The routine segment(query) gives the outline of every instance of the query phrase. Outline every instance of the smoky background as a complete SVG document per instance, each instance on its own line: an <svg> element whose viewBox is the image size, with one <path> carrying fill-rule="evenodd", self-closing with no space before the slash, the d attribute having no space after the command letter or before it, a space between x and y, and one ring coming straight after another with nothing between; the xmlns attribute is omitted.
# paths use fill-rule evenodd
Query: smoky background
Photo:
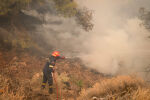
<svg viewBox="0 0 150 100"><path fill-rule="evenodd" d="M142 20L139 17L139 8L143 7L150 11L150 0L123 0L125 1L119 0L77 0L79 7L86 7L93 11L93 19L94 27L92 31L86 32L76 23L75 18L65 18L61 16L56 15L56 11L53 10L48 12L42 13L38 12L38 10L30 10L25 13L38 18L44 21L44 23L36 26L36 31L35 33L39 35L43 38L46 43L53 47L53 50L58 50L62 52L62 54L68 57L79 57L83 62L86 66L97 70L102 73L107 74L113 75L130 74L136 74L143 77L148 80L150 76L144 71L149 68L150 62L150 39L148 38L150 35L150 31L145 28L142 24ZM50 6L49 10L53 8L53 6ZM54 4L50 3L52 5ZM40 38L39 41L40 43Z"/></svg>

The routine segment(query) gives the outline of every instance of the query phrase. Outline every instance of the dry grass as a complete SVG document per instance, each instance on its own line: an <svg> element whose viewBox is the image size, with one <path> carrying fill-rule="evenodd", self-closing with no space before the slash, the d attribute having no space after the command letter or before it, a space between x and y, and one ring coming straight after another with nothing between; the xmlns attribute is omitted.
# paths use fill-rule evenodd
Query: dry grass
<svg viewBox="0 0 150 100"><path fill-rule="evenodd" d="M119 76L109 79L107 78L109 77L104 77L100 74L94 73L89 69L82 67L82 63L79 61L75 59L68 59L67 61L63 61L58 63L56 67L58 67L56 75L57 79L58 86L61 91L61 97L65 100L90 100L94 97L98 98L98 100L100 100L100 98L104 98L104 100L150 100L150 90L147 84L142 80L132 76ZM6 53L5 56L7 57L0 56L0 61L1 59L0 65L2 65L0 76L0 100L50 100L50 98L52 98L51 100L54 100L56 97L56 85L54 81L54 97L47 96L48 92L48 88L47 88L43 91L40 90L40 88L42 80L42 70L41 70L43 67L45 62L40 59L25 54L20 57L15 57L15 60L14 58L15 54L10 57L10 55Z"/></svg>
<svg viewBox="0 0 150 100"><path fill-rule="evenodd" d="M143 80L137 78L132 76L117 76L119 77L115 77L111 79L107 79L95 84L92 88L86 89L88 90L82 89L82 90L80 94L80 98L79 96L78 100L90 100L93 98L91 97L104 98L104 100L150 100L150 95L149 97L150 91L150 89L149 88L145 88L146 86L146 85Z"/></svg>
<svg viewBox="0 0 150 100"><path fill-rule="evenodd" d="M0 80L1 86L0 91L1 89L0 100L24 100L22 99L26 97L23 95L25 95L24 91L25 91L23 87L16 88L18 87L14 88L12 84L13 82L10 78L4 77L0 75Z"/></svg>
<svg viewBox="0 0 150 100"><path fill-rule="evenodd" d="M133 93L132 99L135 100L150 100L150 89L144 88L138 88L138 90Z"/></svg>

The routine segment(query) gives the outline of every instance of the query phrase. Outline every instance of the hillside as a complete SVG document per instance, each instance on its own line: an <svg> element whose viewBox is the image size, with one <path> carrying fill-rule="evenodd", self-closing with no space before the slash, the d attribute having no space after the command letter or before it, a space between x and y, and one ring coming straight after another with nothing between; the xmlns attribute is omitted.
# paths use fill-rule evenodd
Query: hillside
<svg viewBox="0 0 150 100"><path fill-rule="evenodd" d="M145 8L149 8L150 0L143 0L146 2L137 1L139 2L129 0L125 1L119 0L115 1L107 0L93 0L85 2L84 0L16 0L0 0L0 100L150 100L150 85L149 81L150 75L150 34L150 11ZM60 55L67 57L64 59L58 60L55 67L55 73L53 79L54 83L53 85L54 91L53 95L48 93L49 86L46 84L46 89L42 90L41 87L43 75L42 71L44 66L52 52L57 50L60 51ZM141 5L145 6L141 7Z"/></svg>
<svg viewBox="0 0 150 100"><path fill-rule="evenodd" d="M29 100L40 100L44 99L49 100L50 97L47 90L43 91L42 92L40 88L42 81L42 70L44 65L46 61L42 58L41 58L34 56L30 56L29 54L25 53L21 53L18 55L12 51L13 52L1 52L0 61L1 59L1 79L0 77L1 85L0 91L1 93L0 98L6 100L6 98L9 100L18 100L22 99ZM67 59L63 61L59 61L59 64L57 64L56 69L56 73L57 79L59 86L60 89L61 87L61 96L67 100L69 100L77 97L82 88L87 88L93 86L97 81L102 80L105 78L99 73L93 70L91 70L82 65L81 61L78 59ZM53 99L52 97L52 100L54 100L55 97L56 99L56 92Z"/></svg>
<svg viewBox="0 0 150 100"><path fill-rule="evenodd" d="M70 58L63 60L59 60L57 65L56 66L56 77L60 95L58 97L63 99L61 100L118 100L149 100L150 98L148 95L150 92L150 88L148 84L147 84L142 80L134 76L123 76L111 77L105 76L94 70L85 67L82 63L78 58ZM54 83L54 94L49 96L47 87L45 90L41 90L40 88L42 81L42 69L46 61L45 58L41 58L36 56L32 56L27 53L22 53L18 54L13 51L9 52L1 52L0 55L0 65L1 69L0 80L1 84L0 89L0 99L3 100L55 100L57 97L57 90L55 81Z"/></svg>

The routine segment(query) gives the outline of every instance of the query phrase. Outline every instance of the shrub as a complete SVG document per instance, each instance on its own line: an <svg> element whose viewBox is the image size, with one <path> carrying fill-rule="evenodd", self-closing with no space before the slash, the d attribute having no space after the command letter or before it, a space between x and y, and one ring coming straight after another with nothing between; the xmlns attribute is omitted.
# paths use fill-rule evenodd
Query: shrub
<svg viewBox="0 0 150 100"><path fill-rule="evenodd" d="M82 89L82 90L80 94L79 100L89 100L93 97L103 98L111 100L111 99L120 100L138 100L135 98L144 98L142 99L137 99L140 100L149 100L149 97L147 97L148 93L149 93L150 89L144 89L144 88L146 85L143 80L139 79L135 77L129 76L120 76L110 79L103 80L102 82L96 83L92 88L86 89L88 90Z"/></svg>

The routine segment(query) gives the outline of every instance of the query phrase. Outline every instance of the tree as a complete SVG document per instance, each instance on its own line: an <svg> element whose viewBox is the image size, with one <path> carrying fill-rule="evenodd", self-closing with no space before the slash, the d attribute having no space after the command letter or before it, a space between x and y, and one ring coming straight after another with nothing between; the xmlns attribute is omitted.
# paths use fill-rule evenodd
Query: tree
<svg viewBox="0 0 150 100"><path fill-rule="evenodd" d="M5 15L9 13L16 13L20 10L26 7L31 1L32 0L0 0L0 15Z"/></svg>
<svg viewBox="0 0 150 100"><path fill-rule="evenodd" d="M78 24L82 26L84 30L88 31L93 29L93 24L91 22L92 16L92 12L90 10L83 8L85 9L78 8L78 7L77 3L73 0L50 0L48 1L53 1L55 5L55 8L58 14L63 16L66 17L75 17L76 20ZM17 15L20 10L25 9L29 7L29 4L32 8L32 4L37 5L38 5L42 2L46 4L48 2L44 2L47 0L0 0L0 16L5 15L12 14L10 15L14 14L12 15Z"/></svg>
<svg viewBox="0 0 150 100"><path fill-rule="evenodd" d="M142 24L148 29L150 29L150 11L146 11L145 8L140 8L139 11L140 15L140 19L144 22Z"/></svg>
<svg viewBox="0 0 150 100"><path fill-rule="evenodd" d="M79 9L77 3L72 0L53 0L55 3L57 11L65 17L75 17L78 24L82 26L84 30L88 31L91 30L92 30L93 26L92 22L91 24L92 16L92 11L88 10L87 8L81 9Z"/></svg>

